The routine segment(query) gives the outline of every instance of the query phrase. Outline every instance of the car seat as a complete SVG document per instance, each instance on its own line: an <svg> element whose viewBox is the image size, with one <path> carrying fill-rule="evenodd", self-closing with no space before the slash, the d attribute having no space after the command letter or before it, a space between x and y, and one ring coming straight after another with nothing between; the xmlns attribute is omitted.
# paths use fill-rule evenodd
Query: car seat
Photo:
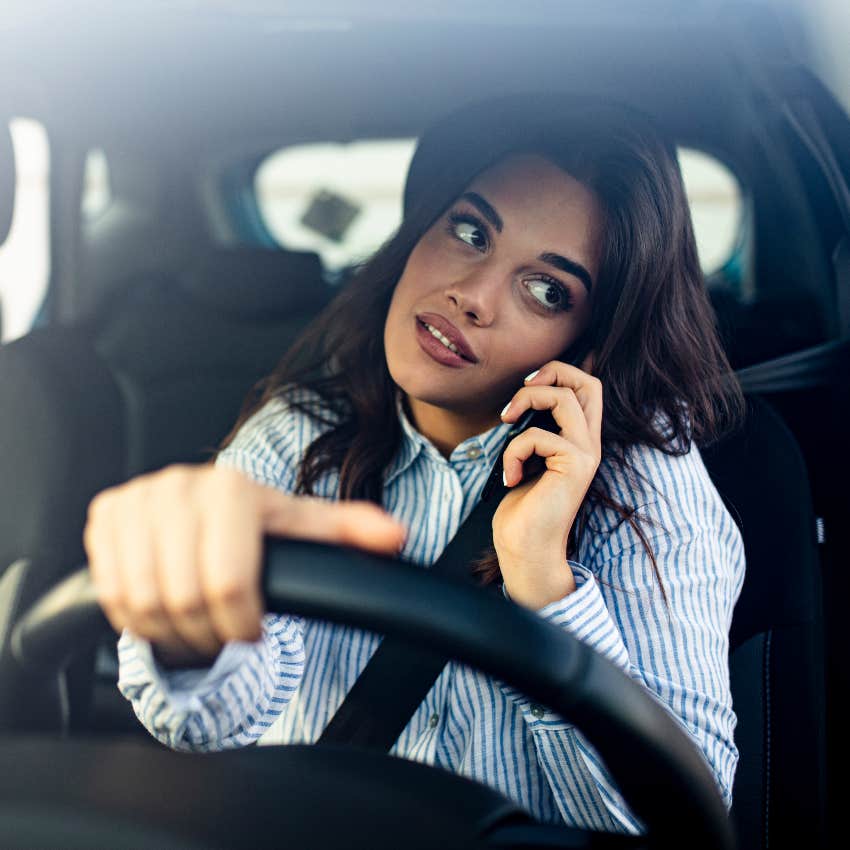
<svg viewBox="0 0 850 850"><path fill-rule="evenodd" d="M742 430L702 452L708 471L743 535L747 563L744 586L734 612L730 638L731 687L738 724L735 737L741 755L733 791L733 815L739 834L739 847L748 849L825 846L824 829L825 772L825 702L822 598L816 526L806 466L796 439L770 404L758 395L747 395L748 414Z"/></svg>
<svg viewBox="0 0 850 850"><path fill-rule="evenodd" d="M86 561L81 540L88 504L97 492L136 475L171 463L207 461L231 426L250 387L272 369L303 326L331 298L316 254L245 249L215 250L174 280L165 274L132 281L86 322L69 327L40 328L0 349L0 407L7 413L0 421L0 479L6 483L0 495L0 613L5 600L19 611L52 581ZM95 689L97 722L128 730L138 729L114 685L115 665L102 653L106 686ZM88 722L89 677L73 674L64 682L71 687L66 713L49 712L50 718L64 717L72 728L84 728ZM23 558L29 561L28 568L4 572Z"/></svg>
<svg viewBox="0 0 850 850"><path fill-rule="evenodd" d="M300 330L330 297L316 254L220 249L174 280L163 276L136 282L84 323L63 327L41 328L0 348L0 405L6 414L0 422L0 476L6 484L0 504L0 572L16 558L49 548L64 554L69 569L83 560L80 535L88 502L99 489L173 462L197 462L208 459L235 419L245 395L257 380L269 372Z"/></svg>
<svg viewBox="0 0 850 850"><path fill-rule="evenodd" d="M127 464L124 473L127 478L176 462L200 462L209 459L218 443L234 423L245 395L254 383L269 373L306 323L329 301L333 293L323 280L321 262L315 253L241 247L210 250L175 279L163 274L128 283L89 320L94 348L108 365L121 389L127 420Z"/></svg>

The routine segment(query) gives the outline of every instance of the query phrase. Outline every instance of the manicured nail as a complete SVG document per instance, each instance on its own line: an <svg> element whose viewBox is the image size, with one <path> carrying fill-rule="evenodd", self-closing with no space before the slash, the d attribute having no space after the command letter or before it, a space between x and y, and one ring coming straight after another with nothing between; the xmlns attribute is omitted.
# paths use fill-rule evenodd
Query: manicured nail
<svg viewBox="0 0 850 850"><path fill-rule="evenodd" d="M500 417L504 417L508 411L510 407L512 402L508 402L504 408L501 412Z"/></svg>
<svg viewBox="0 0 850 850"><path fill-rule="evenodd" d="M538 374L540 370L538 369L536 370L535 370L525 377L524 382L528 382L534 379L537 374Z"/></svg>
<svg viewBox="0 0 850 850"><path fill-rule="evenodd" d="M508 487L507 481L506 478L506 473L504 469L502 471L502 478L503 486Z"/></svg>

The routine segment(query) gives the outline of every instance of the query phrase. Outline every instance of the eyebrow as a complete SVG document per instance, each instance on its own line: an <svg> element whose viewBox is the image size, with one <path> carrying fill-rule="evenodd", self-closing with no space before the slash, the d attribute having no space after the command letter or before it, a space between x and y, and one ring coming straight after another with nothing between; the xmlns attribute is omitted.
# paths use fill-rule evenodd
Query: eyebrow
<svg viewBox="0 0 850 850"><path fill-rule="evenodd" d="M579 263L554 252L546 252L539 255L538 259L562 271L572 275L581 281L588 293L591 291L593 285L591 276L587 269ZM504 225L502 220L495 208L482 196L475 192L467 192L461 195L461 200L465 200L475 206L494 228L498 232L502 232Z"/></svg>
<svg viewBox="0 0 850 850"><path fill-rule="evenodd" d="M492 205L484 198L479 194L475 192L467 192L461 195L461 200L466 200L478 209L494 228L498 232L503 231L503 221Z"/></svg>
<svg viewBox="0 0 850 850"><path fill-rule="evenodd" d="M574 261L557 254L547 252L539 256L540 260L576 277L581 281L588 292L592 290L592 279L586 268L580 264Z"/></svg>

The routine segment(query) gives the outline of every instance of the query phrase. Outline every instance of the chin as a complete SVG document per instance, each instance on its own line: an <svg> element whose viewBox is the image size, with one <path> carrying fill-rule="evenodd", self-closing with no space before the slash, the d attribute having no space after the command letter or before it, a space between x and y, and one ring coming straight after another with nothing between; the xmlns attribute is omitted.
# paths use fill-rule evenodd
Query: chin
<svg viewBox="0 0 850 850"><path fill-rule="evenodd" d="M519 388L521 382L512 390L503 386L482 388L471 386L469 369L457 370L438 367L431 367L431 363L417 363L411 358L410 360L388 356L387 361L389 372L396 385L409 397L426 404L459 414L479 416L492 410L496 415L512 392Z"/></svg>
<svg viewBox="0 0 850 850"><path fill-rule="evenodd" d="M458 414L477 417L489 412L496 414L500 408L499 397L471 392L468 383L461 378L454 382L455 386L447 386L443 384L436 386L431 382L424 381L420 378L402 384L397 382L402 391L409 397L425 404Z"/></svg>

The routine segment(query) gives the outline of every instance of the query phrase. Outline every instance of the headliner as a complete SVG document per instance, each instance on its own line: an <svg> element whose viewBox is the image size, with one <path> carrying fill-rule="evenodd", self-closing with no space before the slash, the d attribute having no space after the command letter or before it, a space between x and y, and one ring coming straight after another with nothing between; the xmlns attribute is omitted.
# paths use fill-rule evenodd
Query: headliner
<svg viewBox="0 0 850 850"><path fill-rule="evenodd" d="M595 5L559 0L476 3L384 3L324 2L318 12L313 4L288 2L284 13L270 0L162 3L129 4L89 3L85 13L37 1L5 14L0 29L0 111L44 119L54 136L78 137L82 144L100 143L195 155L253 146L259 149L302 140L415 135L436 117L467 101L509 92L564 90L612 95L653 112L678 137L701 139L703 147L725 146L746 102L728 31L730 17L715 18L714 0L656 0L629 7L602 0Z"/></svg>

